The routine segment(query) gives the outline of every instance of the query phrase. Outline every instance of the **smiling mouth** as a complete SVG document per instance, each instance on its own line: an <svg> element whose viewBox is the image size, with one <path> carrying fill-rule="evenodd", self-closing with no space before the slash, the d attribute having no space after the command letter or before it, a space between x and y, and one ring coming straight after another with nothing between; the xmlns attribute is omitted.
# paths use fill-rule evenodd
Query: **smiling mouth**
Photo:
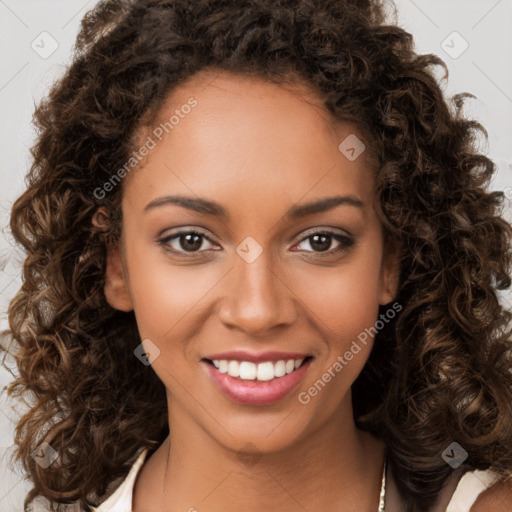
<svg viewBox="0 0 512 512"><path fill-rule="evenodd" d="M220 372L242 381L269 381L283 377L294 372L314 357L308 356L300 359L284 359L276 361L266 361L258 363L254 363L249 361L229 360L225 359L218 360L204 359L201 360L216 368Z"/></svg>

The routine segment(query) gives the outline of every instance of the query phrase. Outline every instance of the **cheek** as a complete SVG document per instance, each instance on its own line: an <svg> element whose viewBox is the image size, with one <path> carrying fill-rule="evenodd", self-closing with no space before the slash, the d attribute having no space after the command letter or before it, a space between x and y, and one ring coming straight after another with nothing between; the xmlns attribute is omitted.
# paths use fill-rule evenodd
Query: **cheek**
<svg viewBox="0 0 512 512"><path fill-rule="evenodd" d="M361 251L354 255L342 265L326 269L324 274L317 271L309 271L301 280L301 289L300 296L304 298L304 302L314 314L309 316L317 321L319 326L324 326L326 338L332 340L337 339L341 349L343 344L355 337L366 328L374 324L378 316L379 302L380 260L378 256L378 248L374 248L374 258L370 251L366 252Z"/></svg>
<svg viewBox="0 0 512 512"><path fill-rule="evenodd" d="M182 339L186 333L190 334L191 324L194 309L201 309L201 301L205 300L211 290L222 283L217 275L213 275L212 271L201 270L199 266L178 265L167 260L163 250L156 248L145 249L141 247L127 247L127 259L129 263L130 285L134 309L141 337L154 339L156 343L168 343L169 339Z"/></svg>
<svg viewBox="0 0 512 512"><path fill-rule="evenodd" d="M317 409L319 421L329 417L339 405L362 370L369 356L373 346L374 327L378 317L379 307L378 297L379 263L362 257L354 263L327 273L325 279L316 279L316 287L313 282L304 288L304 294L309 287L307 303L310 310L309 317L316 322L315 327L322 332L324 344L318 355L317 364L299 399L300 403L307 403L315 397L314 402Z"/></svg>

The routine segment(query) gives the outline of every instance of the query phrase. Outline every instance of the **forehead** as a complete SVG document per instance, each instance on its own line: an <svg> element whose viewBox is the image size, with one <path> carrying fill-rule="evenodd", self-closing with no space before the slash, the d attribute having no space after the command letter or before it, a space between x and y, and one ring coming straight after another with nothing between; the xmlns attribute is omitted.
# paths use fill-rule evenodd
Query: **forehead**
<svg viewBox="0 0 512 512"><path fill-rule="evenodd" d="M129 179L137 182L137 195L143 191L156 193L159 187L200 195L231 193L253 195L258 191L294 202L315 188L327 192L333 192L332 188L349 193L361 192L364 196L373 188L370 158L366 150L353 162L338 147L346 140L362 141L362 136L356 125L336 120L325 108L320 97L302 83L278 84L263 80L222 71L198 73L171 92L152 121L142 132L142 141L157 127L166 124L168 129ZM183 108L192 101L196 102L193 108Z"/></svg>

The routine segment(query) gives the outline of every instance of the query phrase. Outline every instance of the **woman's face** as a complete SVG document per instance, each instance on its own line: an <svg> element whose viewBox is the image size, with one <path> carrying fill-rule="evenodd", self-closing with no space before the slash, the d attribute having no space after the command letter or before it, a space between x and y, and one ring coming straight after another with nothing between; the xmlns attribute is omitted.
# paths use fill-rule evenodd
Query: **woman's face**
<svg viewBox="0 0 512 512"><path fill-rule="evenodd" d="M123 311L134 310L140 333L154 370L167 388L170 423L174 432L199 429L234 451L249 442L262 452L279 451L326 425L352 423L350 387L366 362L373 340L368 330L376 325L379 305L389 303L396 288L395 260L384 258L382 228L373 207L373 183L367 151L361 144L361 135L353 125L335 123L314 97L295 94L281 86L225 73L199 74L173 92L159 113L159 119L141 139L153 138L147 157L123 182L123 228L122 251L109 254L105 292L110 305ZM167 130L155 130L160 122L167 122ZM183 198L181 205L171 199L178 196Z"/></svg>

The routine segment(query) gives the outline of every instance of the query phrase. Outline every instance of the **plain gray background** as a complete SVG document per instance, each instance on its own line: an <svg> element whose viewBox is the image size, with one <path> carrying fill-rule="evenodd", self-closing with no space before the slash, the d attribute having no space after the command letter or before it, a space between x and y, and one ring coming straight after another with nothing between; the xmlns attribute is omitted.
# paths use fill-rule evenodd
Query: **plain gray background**
<svg viewBox="0 0 512 512"><path fill-rule="evenodd" d="M34 137L31 122L34 106L46 92L53 80L61 74L71 59L71 49L84 13L96 4L98 0L0 0L0 181L0 225L2 229L0 240L0 329L7 329L6 310L8 302L21 286L20 266L23 254L13 247L7 231L9 211L13 201L24 189L24 176L30 165L29 151ZM438 54L449 67L450 75L444 90L447 97L463 91L472 93L478 99L466 101L465 111L467 116L479 120L488 131L489 141L481 141L481 150L489 155L499 166L499 172L489 188L496 190L504 190L508 198L512 198L512 0L396 0L399 23L415 36L417 52ZM0 512L22 512L22 501L29 487L18 467L13 473L8 466L13 440L13 429L16 416L3 393L0 398ZM0 386L7 384L11 377L2 366L0 370ZM509 209L506 214L509 220L512 216ZM503 299L511 300L508 292Z"/></svg>

